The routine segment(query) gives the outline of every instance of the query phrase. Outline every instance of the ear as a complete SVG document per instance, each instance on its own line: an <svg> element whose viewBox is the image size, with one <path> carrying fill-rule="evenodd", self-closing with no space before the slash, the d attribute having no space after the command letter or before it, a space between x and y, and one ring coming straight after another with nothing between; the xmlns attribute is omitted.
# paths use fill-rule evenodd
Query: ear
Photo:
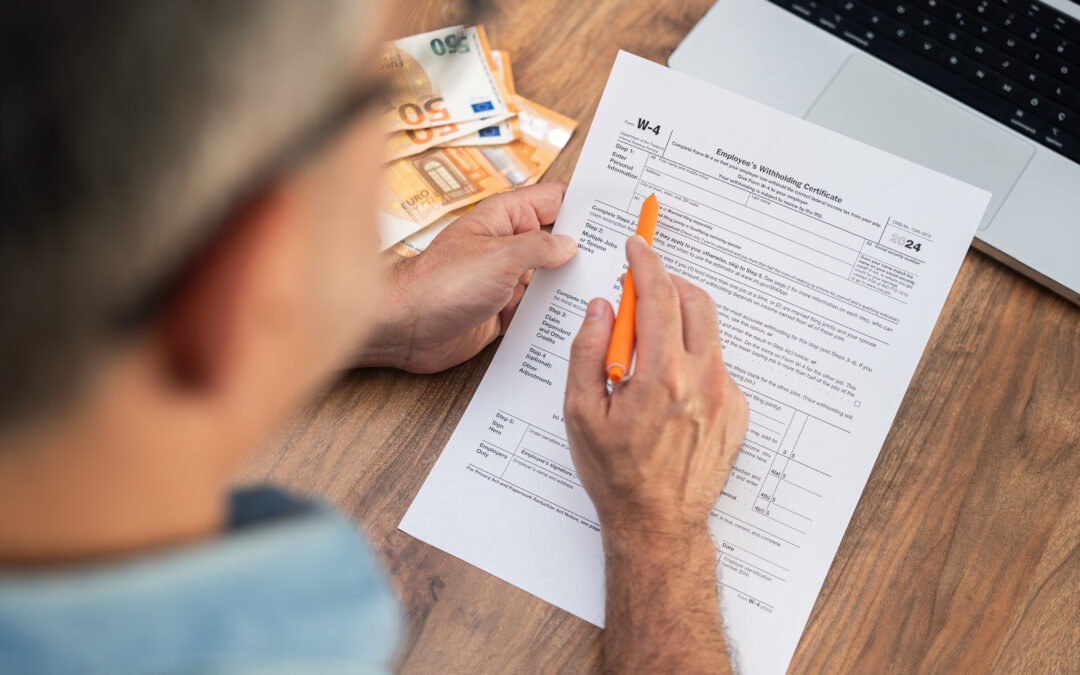
<svg viewBox="0 0 1080 675"><path fill-rule="evenodd" d="M250 360L258 357L259 324L266 322L258 315L269 304L280 304L290 279L295 279L295 255L299 254L294 200L287 187L277 187L268 191L232 217L218 237L188 271L179 290L165 310L157 327L157 341L166 377L179 388L206 393L220 393L233 387L232 380L249 369Z"/></svg>

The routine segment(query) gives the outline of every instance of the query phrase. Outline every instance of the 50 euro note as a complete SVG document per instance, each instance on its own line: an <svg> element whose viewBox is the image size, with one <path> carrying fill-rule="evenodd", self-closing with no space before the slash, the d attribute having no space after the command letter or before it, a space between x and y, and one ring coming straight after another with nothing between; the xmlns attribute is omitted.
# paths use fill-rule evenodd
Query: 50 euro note
<svg viewBox="0 0 1080 675"><path fill-rule="evenodd" d="M512 186L510 180L491 163L478 148L434 148L418 155L397 160L384 167L381 177L377 201L380 250L384 250L449 213Z"/></svg>
<svg viewBox="0 0 1080 675"><path fill-rule="evenodd" d="M441 145L456 147L501 144L520 137L520 126L513 112L501 114L465 122L413 129L400 130L392 133L385 145L385 157L387 161L418 154L429 148ZM496 74L509 94L508 107L516 111L515 90L509 57L505 51L493 50L491 56Z"/></svg>
<svg viewBox="0 0 1080 675"><path fill-rule="evenodd" d="M445 145L451 147L483 146L490 145L501 145L520 138L521 134L520 122L516 115L457 138L443 143Z"/></svg>
<svg viewBox="0 0 1080 675"><path fill-rule="evenodd" d="M538 182L570 139L577 125L576 121L540 105L518 96L516 102L519 108L518 116L523 133L520 138L504 145L478 148L481 153L499 170L515 188ZM423 251L439 233L470 209L470 205L442 215L430 225L394 245L391 250L402 256L411 257Z"/></svg>
<svg viewBox="0 0 1080 675"><path fill-rule="evenodd" d="M430 148L441 145L463 146L475 144L470 142L458 143L456 141L482 135L489 136L494 134L488 129L496 129L494 135L513 133L511 131L501 132L504 125L508 125L508 129L519 128L512 112L495 116L466 122L416 129L400 130L392 133L385 144L385 160L390 161L418 154Z"/></svg>
<svg viewBox="0 0 1080 675"><path fill-rule="evenodd" d="M469 146L494 145L506 143L520 137L521 133L519 122L516 117L510 117L496 124L488 125L476 131L446 140L445 144L452 147ZM509 104L512 109L517 110L517 98L509 53L503 50L492 50L491 55L497 76L501 79L509 96Z"/></svg>
<svg viewBox="0 0 1080 675"><path fill-rule="evenodd" d="M390 79L391 93L388 107L383 114L384 126L391 131L415 129L459 123L513 112L508 102L509 94L503 80L496 75L496 66L482 26L456 26L399 39L386 45L379 57L378 66Z"/></svg>

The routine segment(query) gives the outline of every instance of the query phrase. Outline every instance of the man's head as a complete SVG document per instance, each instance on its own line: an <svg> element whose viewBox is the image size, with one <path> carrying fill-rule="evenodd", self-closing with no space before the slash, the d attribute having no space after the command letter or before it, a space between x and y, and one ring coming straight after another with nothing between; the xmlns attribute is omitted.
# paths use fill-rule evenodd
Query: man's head
<svg viewBox="0 0 1080 675"><path fill-rule="evenodd" d="M377 297L374 204L381 142L375 56L381 31L373 0L183 0L71 2L12 1L0 8L0 311L0 498L24 515L0 523L1 556L29 560L117 551L195 535L220 524L224 475L284 416L339 368L362 337Z"/></svg>
<svg viewBox="0 0 1080 675"><path fill-rule="evenodd" d="M378 127L349 117L351 97L370 84L367 65L377 36L368 1L206 0L108 0L92 3L5 2L0 23L0 295L4 327L0 335L0 429L77 407L112 357L145 340L180 384L226 386L232 368L256 357L240 353L253 330L283 342L279 359L292 361L297 389L309 388L341 359L343 345L357 338L373 266L373 220L367 205L375 176ZM284 378L264 373L270 385L291 389ZM309 356L287 352L307 346ZM266 306L249 306L260 297Z"/></svg>

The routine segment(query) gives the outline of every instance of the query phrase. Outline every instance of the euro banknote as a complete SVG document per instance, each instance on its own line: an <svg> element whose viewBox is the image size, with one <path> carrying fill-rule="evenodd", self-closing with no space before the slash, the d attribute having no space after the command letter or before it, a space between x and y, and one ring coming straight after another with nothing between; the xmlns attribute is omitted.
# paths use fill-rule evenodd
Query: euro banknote
<svg viewBox="0 0 1080 675"><path fill-rule="evenodd" d="M495 63L482 26L456 26L399 39L386 45L380 55L378 66L390 80L391 92L388 106L383 115L384 124L388 131L416 129L460 123L512 112L508 103L509 94L502 79L497 76Z"/></svg>
<svg viewBox="0 0 1080 675"><path fill-rule="evenodd" d="M479 149L470 147L460 148L439 147L426 151L418 155L397 160L384 167L378 192L377 207L379 212L378 225L382 250L438 220L441 216L512 186L510 180L491 163Z"/></svg>
<svg viewBox="0 0 1080 675"><path fill-rule="evenodd" d="M521 138L503 145L478 148L488 161L504 175L509 183L516 187L537 183L570 139L577 124L574 120L517 95L518 117L522 129ZM469 209L472 205L444 214L426 227L403 239L392 247L393 252L406 257L411 257L423 251L439 233Z"/></svg>
<svg viewBox="0 0 1080 675"><path fill-rule="evenodd" d="M520 125L517 119L512 116L496 124L486 125L482 128L467 134L455 135L453 139L447 138L442 144L455 147L468 146L496 145L506 143L520 137ZM503 83L508 96L508 107L516 111L516 89L513 77L510 58L508 52L501 50L491 50L492 60L494 64L496 75Z"/></svg>
<svg viewBox="0 0 1080 675"><path fill-rule="evenodd" d="M499 142L506 142L506 137L519 127L511 112L493 117L440 126L396 131L391 134L386 143L384 161L390 161L418 154L430 148L440 145L463 146L485 144L469 141L474 137L479 138L504 137Z"/></svg>
<svg viewBox="0 0 1080 675"><path fill-rule="evenodd" d="M465 135L443 142L442 144L453 147L501 145L520 138L521 134L520 122L516 115L494 124L489 125Z"/></svg>

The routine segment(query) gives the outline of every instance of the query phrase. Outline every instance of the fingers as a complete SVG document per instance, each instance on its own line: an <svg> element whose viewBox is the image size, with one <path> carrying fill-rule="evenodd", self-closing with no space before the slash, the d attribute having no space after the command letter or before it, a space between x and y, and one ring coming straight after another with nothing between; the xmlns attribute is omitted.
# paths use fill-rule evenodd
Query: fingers
<svg viewBox="0 0 1080 675"><path fill-rule="evenodd" d="M512 319L516 312L527 286L525 283L519 282L513 291L510 300L503 309L499 311L498 315L500 328L499 329L499 335L504 335Z"/></svg>
<svg viewBox="0 0 1080 675"><path fill-rule="evenodd" d="M684 278L672 275L672 279L679 294L684 344L687 351L693 354L700 354L719 344L719 327L715 303L707 292Z"/></svg>
<svg viewBox="0 0 1080 675"><path fill-rule="evenodd" d="M462 218L473 233L500 236L518 234L538 230L541 226L553 223L559 210L567 187L564 183L546 182L497 194L482 201Z"/></svg>
<svg viewBox="0 0 1080 675"><path fill-rule="evenodd" d="M585 320L572 345L568 373L566 396L566 404L567 414L580 414L595 409L607 409L607 376L604 365L614 322L614 311L607 301L599 298L593 300L588 306Z"/></svg>
<svg viewBox="0 0 1080 675"><path fill-rule="evenodd" d="M674 350L684 350L679 292L664 266L660 256L639 236L633 236L627 242L627 257L637 298L635 328L637 344L637 369L641 371L656 367Z"/></svg>
<svg viewBox="0 0 1080 675"><path fill-rule="evenodd" d="M573 257L577 249L576 243L572 238L561 235L553 235L540 229L542 225L554 222L567 186L561 183L544 183L496 195L481 202L452 225L455 232L491 237L489 249L507 263L501 271L528 284L533 269L556 267L563 264Z"/></svg>
<svg viewBox="0 0 1080 675"><path fill-rule="evenodd" d="M555 235L539 230L509 236L499 241L506 244L501 248L500 253L511 267L509 271L515 279L520 278L527 270L556 267L566 263L576 254L577 246L573 239L564 235Z"/></svg>

